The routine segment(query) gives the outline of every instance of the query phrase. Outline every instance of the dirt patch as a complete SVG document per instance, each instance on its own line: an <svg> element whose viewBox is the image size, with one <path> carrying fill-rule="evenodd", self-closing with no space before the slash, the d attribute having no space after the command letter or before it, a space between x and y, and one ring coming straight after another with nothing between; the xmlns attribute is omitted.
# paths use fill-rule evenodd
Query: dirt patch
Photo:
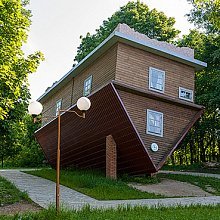
<svg viewBox="0 0 220 220"><path fill-rule="evenodd" d="M158 194L170 197L186 197L190 196L199 197L211 196L213 195L207 192L206 192L197 186L190 184L191 183L182 182L174 180L166 179L162 179L160 183L156 184L149 184L147 185L135 183L130 183L129 186L131 186L139 190L147 192L152 193Z"/></svg>
<svg viewBox="0 0 220 220"><path fill-rule="evenodd" d="M42 210L42 207L41 207L34 203L32 203L25 201L20 201L22 202L13 203L15 204L6 205L2 207L0 207L0 215L5 215L21 213L28 212L34 212Z"/></svg>

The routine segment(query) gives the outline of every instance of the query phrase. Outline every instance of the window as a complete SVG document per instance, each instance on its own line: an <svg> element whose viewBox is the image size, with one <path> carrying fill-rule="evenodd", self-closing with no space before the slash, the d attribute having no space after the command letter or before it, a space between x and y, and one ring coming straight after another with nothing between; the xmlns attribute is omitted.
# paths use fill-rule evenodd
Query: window
<svg viewBox="0 0 220 220"><path fill-rule="evenodd" d="M56 104L56 115L57 117L58 113L62 106L62 99L61 99L57 101Z"/></svg>
<svg viewBox="0 0 220 220"><path fill-rule="evenodd" d="M92 75L88 77L84 82L84 86L83 95L86 96L90 94L91 93L92 83Z"/></svg>
<svg viewBox="0 0 220 220"><path fill-rule="evenodd" d="M182 99L189 101L193 101L193 91L191 90L180 87L179 88L179 98Z"/></svg>
<svg viewBox="0 0 220 220"><path fill-rule="evenodd" d="M149 70L149 89L152 90L159 92L164 92L165 84L165 71L160 70L152 67L150 67Z"/></svg>
<svg viewBox="0 0 220 220"><path fill-rule="evenodd" d="M163 113L147 109L147 130L146 128L147 132L145 133L158 136L163 137Z"/></svg>

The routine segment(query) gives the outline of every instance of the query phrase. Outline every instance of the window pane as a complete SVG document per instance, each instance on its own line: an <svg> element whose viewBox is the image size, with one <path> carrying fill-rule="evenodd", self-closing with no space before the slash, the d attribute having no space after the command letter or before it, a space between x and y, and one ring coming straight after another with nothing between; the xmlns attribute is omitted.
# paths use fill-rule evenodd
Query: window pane
<svg viewBox="0 0 220 220"><path fill-rule="evenodd" d="M162 91L164 90L164 86L165 72L163 72L163 71L152 68L150 68L150 75L149 82L150 88L156 89L157 90Z"/></svg>
<svg viewBox="0 0 220 220"><path fill-rule="evenodd" d="M147 110L147 132L150 132L148 133L153 134L161 136L163 135L163 113L154 111L152 110Z"/></svg>
<svg viewBox="0 0 220 220"><path fill-rule="evenodd" d="M86 96L90 94L92 85L92 76L91 76L85 80L84 83L84 88L83 92L84 96Z"/></svg>

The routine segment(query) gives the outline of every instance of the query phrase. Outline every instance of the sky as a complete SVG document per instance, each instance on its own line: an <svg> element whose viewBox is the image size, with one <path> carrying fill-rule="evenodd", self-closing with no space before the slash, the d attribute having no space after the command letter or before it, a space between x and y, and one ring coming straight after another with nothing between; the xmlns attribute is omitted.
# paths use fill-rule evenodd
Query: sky
<svg viewBox="0 0 220 220"><path fill-rule="evenodd" d="M82 0L78 1L72 0L31 0L28 7L32 12L32 24L30 28L28 40L23 49L26 55L40 50L45 56L45 61L41 62L36 73L31 74L29 77L30 89L32 100L35 100L43 94L48 87L58 80L71 69L80 41L80 35L85 36L87 32L95 33L95 29L99 28L103 21L109 17L122 6L126 4L129 0ZM175 27L181 31L181 34L187 34L190 28L192 29L193 25L188 22L185 14L190 13L191 5L187 3L187 0L141 0L148 5L150 9L156 8L159 11L164 12L167 16L175 18L176 22Z"/></svg>

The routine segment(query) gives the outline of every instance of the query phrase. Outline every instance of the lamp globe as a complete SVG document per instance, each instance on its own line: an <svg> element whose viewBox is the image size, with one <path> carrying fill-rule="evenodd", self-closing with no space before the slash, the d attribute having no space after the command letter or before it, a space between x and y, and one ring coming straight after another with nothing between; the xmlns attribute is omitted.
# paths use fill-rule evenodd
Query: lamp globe
<svg viewBox="0 0 220 220"><path fill-rule="evenodd" d="M37 115L41 114L41 113L43 109L43 107L41 103L37 101L34 101L30 103L28 107L28 113L31 115Z"/></svg>
<svg viewBox="0 0 220 220"><path fill-rule="evenodd" d="M91 107L91 103L89 99L86 97L82 97L77 100L77 105L78 109L82 111L86 111Z"/></svg>

